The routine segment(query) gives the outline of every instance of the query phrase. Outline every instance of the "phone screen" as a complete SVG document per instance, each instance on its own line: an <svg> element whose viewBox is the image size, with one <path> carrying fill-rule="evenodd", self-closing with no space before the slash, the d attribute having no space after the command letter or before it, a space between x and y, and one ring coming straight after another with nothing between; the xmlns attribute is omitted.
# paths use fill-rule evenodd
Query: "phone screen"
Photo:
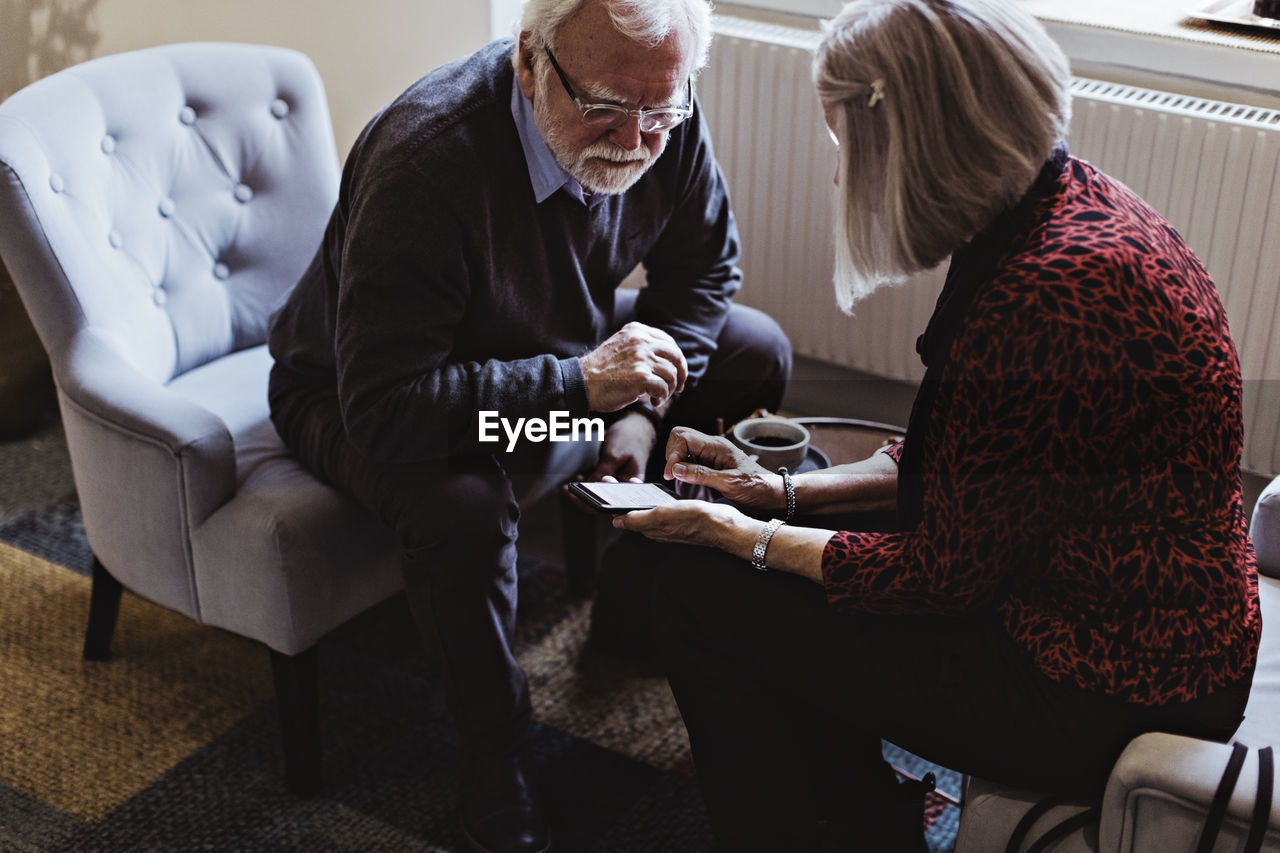
<svg viewBox="0 0 1280 853"><path fill-rule="evenodd" d="M677 499L658 485L653 483L622 483L581 482L572 484L573 488L595 506L606 511L615 512L649 509L659 505L673 502Z"/></svg>

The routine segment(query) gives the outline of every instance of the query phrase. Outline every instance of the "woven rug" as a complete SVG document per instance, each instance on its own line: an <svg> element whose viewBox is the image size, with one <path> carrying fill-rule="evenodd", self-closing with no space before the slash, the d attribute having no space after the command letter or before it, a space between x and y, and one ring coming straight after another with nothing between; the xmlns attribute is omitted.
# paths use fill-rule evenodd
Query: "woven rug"
<svg viewBox="0 0 1280 853"><path fill-rule="evenodd" d="M297 799L286 792L267 652L257 644L196 623L127 593L124 597L110 662L86 662L79 657L89 592L89 559L61 433L55 422L32 439L0 444L0 776L0 851L460 851L454 799L456 742L444 708L436 667L421 647L403 599L394 599L364 614L321 642L320 656L326 787L316 798ZM534 753L560 851L708 851L713 847L677 710L662 676L641 664L600 655L585 647L591 603L570 596L558 565L522 559L518 658L530 676L535 714ZM932 851L951 851L958 818L957 808L931 794L925 814ZM956 776L887 745L891 762L917 775L934 769L943 789L956 794Z"/></svg>

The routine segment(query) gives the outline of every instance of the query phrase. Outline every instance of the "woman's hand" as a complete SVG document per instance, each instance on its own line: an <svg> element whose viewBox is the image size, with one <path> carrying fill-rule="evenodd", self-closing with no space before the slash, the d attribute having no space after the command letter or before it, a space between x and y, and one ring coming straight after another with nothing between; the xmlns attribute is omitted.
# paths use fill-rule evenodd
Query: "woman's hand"
<svg viewBox="0 0 1280 853"><path fill-rule="evenodd" d="M735 508L726 504L695 500L681 500L643 511L634 511L614 517L613 522L614 527L637 532L657 541L690 544L721 549L742 557L742 544L746 541L748 552L756 534L749 531L753 521Z"/></svg>
<svg viewBox="0 0 1280 853"><path fill-rule="evenodd" d="M737 505L756 509L773 510L784 508L786 504L783 482L780 475L769 471L725 438L710 436L687 427L678 427L672 430L667 444L664 477L712 488Z"/></svg>
<svg viewBox="0 0 1280 853"><path fill-rule="evenodd" d="M634 511L614 517L613 523L615 527L637 532L657 541L689 544L717 548L744 561L750 561L758 538L765 522L751 518L730 505L692 500L683 500L642 511ZM777 529L766 551L766 561L769 568L798 575L819 584L823 584L822 558L826 545L835 531L813 528L784 525Z"/></svg>

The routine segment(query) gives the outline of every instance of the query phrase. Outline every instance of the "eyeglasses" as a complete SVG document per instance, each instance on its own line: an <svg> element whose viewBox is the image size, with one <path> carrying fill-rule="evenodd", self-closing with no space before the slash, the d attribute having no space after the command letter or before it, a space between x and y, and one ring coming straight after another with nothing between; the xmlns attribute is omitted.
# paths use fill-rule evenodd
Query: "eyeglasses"
<svg viewBox="0 0 1280 853"><path fill-rule="evenodd" d="M669 131L693 115L692 80L687 81L686 107L669 107L630 109L619 105L600 103L583 103L575 93L549 47L543 47L566 92L579 108L583 123L588 127L602 131L618 127L631 117L638 118L640 132L654 133Z"/></svg>

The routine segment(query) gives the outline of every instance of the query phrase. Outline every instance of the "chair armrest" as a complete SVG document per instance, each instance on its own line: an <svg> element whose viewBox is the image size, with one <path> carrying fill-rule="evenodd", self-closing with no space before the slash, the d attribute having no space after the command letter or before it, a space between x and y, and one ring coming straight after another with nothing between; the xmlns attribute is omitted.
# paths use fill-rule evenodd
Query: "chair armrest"
<svg viewBox="0 0 1280 853"><path fill-rule="evenodd" d="M205 445L222 445L216 457L227 466L232 478L231 487L234 492L234 459L229 431L220 418L208 410L168 390L164 385L147 378L121 358L114 349L92 330L86 328L78 334L68 348L66 360L57 372L58 386L65 396L88 414L111 426L140 440L159 444L177 457L193 447Z"/></svg>
<svg viewBox="0 0 1280 853"><path fill-rule="evenodd" d="M1231 751L1230 745L1164 733L1146 733L1134 739L1123 752L1112 771L1104 797L1100 829L1100 851L1166 851L1194 849ZM1251 750L1239 775L1215 849L1234 850L1247 835L1258 782L1257 750ZM1273 817L1266 838L1267 849L1280 842L1280 811L1275 810L1273 795Z"/></svg>
<svg viewBox="0 0 1280 853"><path fill-rule="evenodd" d="M81 329L70 342L62 358L53 359L69 449L88 538L93 551L113 575L135 592L198 619L199 611L190 556L189 532L234 495L236 488L235 458L232 438L221 418L143 375L120 356L117 349L92 329Z"/></svg>

